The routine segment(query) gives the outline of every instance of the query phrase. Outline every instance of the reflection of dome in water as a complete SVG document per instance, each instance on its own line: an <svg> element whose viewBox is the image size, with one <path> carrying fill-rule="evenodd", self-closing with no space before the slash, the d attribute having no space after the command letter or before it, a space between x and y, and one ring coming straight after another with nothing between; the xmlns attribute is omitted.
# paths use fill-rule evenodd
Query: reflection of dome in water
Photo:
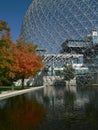
<svg viewBox="0 0 98 130"><path fill-rule="evenodd" d="M27 12L23 22L21 34L23 35L26 41L31 41L37 44L39 48L47 48L49 53L50 50L52 54L57 52L57 50L59 51L61 43L65 41L67 39L78 39L83 37L88 34L91 30L91 29L96 28L98 29L98 4L97 0L33 0Z"/></svg>

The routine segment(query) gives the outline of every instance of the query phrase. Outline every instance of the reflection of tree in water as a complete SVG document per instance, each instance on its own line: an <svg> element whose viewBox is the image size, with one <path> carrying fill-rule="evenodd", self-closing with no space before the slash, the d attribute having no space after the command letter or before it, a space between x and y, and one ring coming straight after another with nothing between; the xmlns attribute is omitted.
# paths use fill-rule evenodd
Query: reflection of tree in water
<svg viewBox="0 0 98 130"><path fill-rule="evenodd" d="M76 100L76 96L75 93L74 93L69 90L70 91L66 91L64 94L66 95L64 95L65 101L65 105L66 111L73 111L74 107L74 101Z"/></svg>
<svg viewBox="0 0 98 130"><path fill-rule="evenodd" d="M97 98L98 99L97 97L98 93L95 89L88 89L90 88L86 89L88 90L82 91L82 97L81 101L83 101L84 97L87 97L85 96L89 97L89 102L83 104L84 106L85 107L81 106L80 108L76 109L75 108L75 104L72 111L72 109L68 109L71 108L68 106L73 105L73 101L72 98L73 100L72 95L70 99L70 97L67 97L68 100L67 101L66 111L64 120L65 120L65 125L66 129L71 130L77 130L75 129L82 130L98 130L98 122L97 124L98 120L98 102ZM67 96L70 94L65 95ZM97 101L97 102L96 104L96 99Z"/></svg>
<svg viewBox="0 0 98 130"><path fill-rule="evenodd" d="M98 120L98 109L95 108L95 106L89 103L90 104L86 104L85 109L85 111L81 111L77 110L79 111L75 111L68 113L67 116L66 114L64 119L65 121L65 126L67 130L77 130L75 129L80 130L98 130L98 122L97 124Z"/></svg>
<svg viewBox="0 0 98 130"><path fill-rule="evenodd" d="M28 95L19 96L6 100L5 101L3 105L0 109L0 130L98 130L98 89L91 88L82 89L73 91L73 88L68 89L65 87L61 88L52 88L54 87L49 88L49 92L48 90L48 86L44 91L40 91L40 93L34 92L34 96L33 93L31 96L29 93L29 99L28 97L27 99ZM40 101L43 106L38 103ZM47 108L47 114L46 112L45 108L46 110ZM39 99L37 103L36 101ZM33 99L35 98L36 100Z"/></svg>
<svg viewBox="0 0 98 130"><path fill-rule="evenodd" d="M38 104L36 101L32 100L28 100L28 98L24 95L25 96L20 96L12 98L13 99L8 99L6 104L3 109L0 110L0 130L37 130L39 125L42 123L43 123L45 115L45 109L41 106L43 105Z"/></svg>
<svg viewBox="0 0 98 130"><path fill-rule="evenodd" d="M73 92L73 88L70 87L69 89L65 88L50 88L52 89L52 93L48 94L50 93L47 94L46 102L48 102L49 112L47 116L48 117L46 123L44 124L46 125L41 127L42 129L47 128L47 130L67 130L98 130L98 124L97 126L98 116L98 91L94 89L86 88L84 89L86 90L81 89L77 91L78 90L74 91ZM51 102L50 98L53 91L55 91L55 94L53 95L52 96L54 96L54 102L52 102L51 107L52 107L51 109L49 105ZM51 126L49 125L50 123L51 125Z"/></svg>

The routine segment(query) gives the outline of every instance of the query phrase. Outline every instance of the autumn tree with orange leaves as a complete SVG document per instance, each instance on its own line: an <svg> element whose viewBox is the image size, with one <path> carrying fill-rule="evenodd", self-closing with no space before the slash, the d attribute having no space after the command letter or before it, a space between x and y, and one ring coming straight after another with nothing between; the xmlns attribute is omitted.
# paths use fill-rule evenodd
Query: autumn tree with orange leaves
<svg viewBox="0 0 98 130"><path fill-rule="evenodd" d="M12 72L10 76L14 79L21 79L22 83L22 89L24 86L24 79L27 78L34 77L41 69L43 67L42 58L41 56L36 54L36 45L28 43L26 43L20 40L18 40L15 47L13 49L13 55L14 61L12 65L12 69L11 73Z"/></svg>
<svg viewBox="0 0 98 130"><path fill-rule="evenodd" d="M27 78L34 77L41 69L43 67L42 58L41 56L36 54L36 50L37 46L33 44L27 43L24 42L23 39L20 39L15 42L17 43L13 43L11 39L10 33L10 29L7 26L7 22L0 20L0 81L4 83L6 86L6 82L9 82L10 84L15 80L21 79L22 83L22 89L24 85L24 79Z"/></svg>

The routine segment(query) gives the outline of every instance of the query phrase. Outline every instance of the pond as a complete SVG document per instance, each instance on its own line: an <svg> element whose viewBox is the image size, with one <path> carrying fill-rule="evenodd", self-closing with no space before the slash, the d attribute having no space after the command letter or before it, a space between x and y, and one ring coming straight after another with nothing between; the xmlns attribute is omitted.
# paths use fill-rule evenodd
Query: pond
<svg viewBox="0 0 98 130"><path fill-rule="evenodd" d="M14 97L4 100L0 101L0 130L77 130L98 130L98 88L81 88L81 89L74 86L67 87L61 86L57 87L49 86L48 87L44 87L43 89L38 90Z"/></svg>

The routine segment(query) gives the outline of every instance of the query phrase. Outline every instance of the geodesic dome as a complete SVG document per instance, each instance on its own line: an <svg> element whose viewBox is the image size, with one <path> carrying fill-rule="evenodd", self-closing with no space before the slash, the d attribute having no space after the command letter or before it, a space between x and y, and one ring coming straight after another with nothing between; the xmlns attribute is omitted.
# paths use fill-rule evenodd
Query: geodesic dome
<svg viewBox="0 0 98 130"><path fill-rule="evenodd" d="M33 0L26 13L22 26L21 35L24 36L24 39L29 42L32 42L38 45L39 48L42 48L47 49L48 53L56 53L60 51L61 45L66 39L80 39L84 37L89 34L92 29L94 28L98 29L98 1L96 0Z"/></svg>

